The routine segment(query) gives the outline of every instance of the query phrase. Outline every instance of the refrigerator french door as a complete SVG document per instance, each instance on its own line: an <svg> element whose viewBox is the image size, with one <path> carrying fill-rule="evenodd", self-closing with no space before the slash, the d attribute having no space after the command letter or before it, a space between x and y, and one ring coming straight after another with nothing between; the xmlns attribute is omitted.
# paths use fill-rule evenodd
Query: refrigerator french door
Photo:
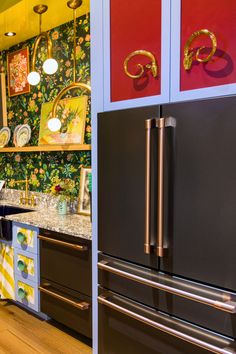
<svg viewBox="0 0 236 354"><path fill-rule="evenodd" d="M236 283L235 272L236 266L235 251L236 209L236 167L235 163L236 149L235 133L236 129L236 97L225 98L140 108L136 109L103 113L99 115L98 155L99 160L99 249L101 253L99 263L99 280L102 287L100 297L100 316L104 317L105 306L112 313L118 309L104 299L103 292L108 291L107 298L124 296L137 303L168 314L182 320L201 327L201 330L209 330L232 339L236 338L235 301ZM160 353L169 354L169 349ZM202 346L201 350L210 350ZM101 342L105 337L101 336Z"/></svg>

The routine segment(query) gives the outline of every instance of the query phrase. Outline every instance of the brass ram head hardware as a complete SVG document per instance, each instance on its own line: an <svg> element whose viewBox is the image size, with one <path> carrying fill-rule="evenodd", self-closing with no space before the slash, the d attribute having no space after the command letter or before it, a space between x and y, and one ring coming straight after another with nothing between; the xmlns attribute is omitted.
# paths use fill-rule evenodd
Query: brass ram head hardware
<svg viewBox="0 0 236 354"><path fill-rule="evenodd" d="M183 63L185 71L186 70L190 70L192 65L194 55L194 51L190 47L194 39L198 37L203 34L209 36L212 42L212 49L210 53L207 57L203 58L199 58L201 50L205 48L205 46L201 46L196 52L195 57L197 61L202 63L210 61L214 54L215 54L217 47L217 41L215 36L213 33L206 29L202 29L198 31L195 31L189 38L184 47L184 58Z"/></svg>
<svg viewBox="0 0 236 354"><path fill-rule="evenodd" d="M143 75L145 70L143 68L150 69L152 74L154 78L157 77L158 73L158 67L156 59L152 53L148 51L144 50L136 50L128 55L125 60L124 63L124 70L127 76L133 79L141 78ZM128 63L130 59L137 55L142 55L147 57L151 59L151 64L149 63L145 65L145 66L141 64L137 64L138 68L140 68L140 69L139 73L135 75L131 74L128 70Z"/></svg>

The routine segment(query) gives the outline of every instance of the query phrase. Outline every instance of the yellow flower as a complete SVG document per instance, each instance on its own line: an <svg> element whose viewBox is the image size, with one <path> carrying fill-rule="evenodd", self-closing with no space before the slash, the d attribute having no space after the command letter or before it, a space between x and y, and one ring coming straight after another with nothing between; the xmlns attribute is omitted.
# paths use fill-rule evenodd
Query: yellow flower
<svg viewBox="0 0 236 354"><path fill-rule="evenodd" d="M59 38L59 34L58 31L54 31L52 34L52 38L53 40L57 40Z"/></svg>
<svg viewBox="0 0 236 354"><path fill-rule="evenodd" d="M8 115L8 119L11 120L14 116L14 112L13 111L9 111Z"/></svg>
<svg viewBox="0 0 236 354"><path fill-rule="evenodd" d="M15 183L15 181L16 180L12 179L8 182L9 187L14 187Z"/></svg>

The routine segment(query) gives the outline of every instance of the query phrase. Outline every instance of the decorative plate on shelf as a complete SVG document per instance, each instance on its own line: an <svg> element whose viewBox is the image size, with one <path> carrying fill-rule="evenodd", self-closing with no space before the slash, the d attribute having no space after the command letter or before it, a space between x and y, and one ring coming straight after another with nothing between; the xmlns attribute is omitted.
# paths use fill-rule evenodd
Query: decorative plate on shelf
<svg viewBox="0 0 236 354"><path fill-rule="evenodd" d="M7 145L10 139L11 133L10 129L7 127L3 127L0 131L0 146L1 148Z"/></svg>
<svg viewBox="0 0 236 354"><path fill-rule="evenodd" d="M13 142L16 147L17 145L17 139L16 141L17 137L17 133L19 129L22 125L17 125L14 130L13 138Z"/></svg>
<svg viewBox="0 0 236 354"><path fill-rule="evenodd" d="M28 124L24 124L20 126L16 132L16 146L18 147L22 147L26 145L29 141L31 136L31 129L29 125Z"/></svg>

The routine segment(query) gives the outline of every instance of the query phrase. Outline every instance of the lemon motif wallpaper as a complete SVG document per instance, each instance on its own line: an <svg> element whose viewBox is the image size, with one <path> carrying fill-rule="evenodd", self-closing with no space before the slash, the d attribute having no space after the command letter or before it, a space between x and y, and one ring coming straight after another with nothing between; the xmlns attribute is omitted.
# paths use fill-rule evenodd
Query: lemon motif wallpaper
<svg viewBox="0 0 236 354"><path fill-rule="evenodd" d="M7 98L8 125L11 130L11 139L8 145L13 147L13 134L15 127L19 124L29 124L32 131L29 145L38 145L39 132L41 108L42 103L53 101L53 100L61 89L71 83L73 79L73 21L52 29L49 33L53 43L53 57L59 62L59 70L53 75L46 75L42 70L42 65L47 55L45 43L42 41L37 51L36 70L40 71L41 81L37 86L31 86L31 92L29 93ZM0 154L0 179L7 179L8 187L13 187L14 180L25 179L26 173L31 180L30 188L32 191L45 192L50 189L52 178L56 176L60 178L70 178L75 181L77 190L79 190L79 179L81 166L91 166L91 151L65 152L3 153ZM77 18L76 75L76 80L90 84L90 29L89 14ZM91 127L90 98L86 115L86 122L84 144L91 144ZM34 38L13 47L7 52L12 52L28 46L30 53L30 59L32 56ZM64 97L71 97L85 94L84 91L73 90ZM6 70L6 63L7 51L3 51L0 58Z"/></svg>

